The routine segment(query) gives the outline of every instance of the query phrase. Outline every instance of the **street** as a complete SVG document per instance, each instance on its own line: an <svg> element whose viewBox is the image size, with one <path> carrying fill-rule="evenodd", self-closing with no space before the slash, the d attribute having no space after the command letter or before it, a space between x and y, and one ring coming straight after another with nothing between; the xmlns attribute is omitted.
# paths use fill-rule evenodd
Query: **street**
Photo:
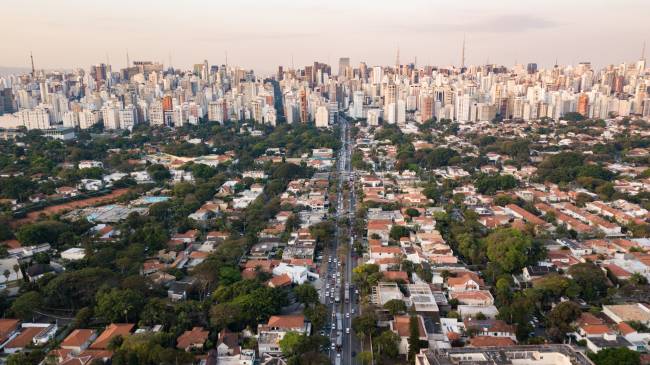
<svg viewBox="0 0 650 365"><path fill-rule="evenodd" d="M330 354L333 364L353 364L355 356L359 351L359 342L351 327L352 320L359 312L355 291L352 281L352 271L356 264L356 260L352 254L354 237L351 224L343 228L338 223L342 218L346 220L354 217L356 199L354 195L354 176L351 165L352 145L349 122L341 116L340 120L341 132L341 148L339 152L337 167L337 188L336 211L337 226L335 236L334 254L329 258L326 284L331 286L330 296L326 293L321 297L331 312L331 329L329 335L332 344Z"/></svg>

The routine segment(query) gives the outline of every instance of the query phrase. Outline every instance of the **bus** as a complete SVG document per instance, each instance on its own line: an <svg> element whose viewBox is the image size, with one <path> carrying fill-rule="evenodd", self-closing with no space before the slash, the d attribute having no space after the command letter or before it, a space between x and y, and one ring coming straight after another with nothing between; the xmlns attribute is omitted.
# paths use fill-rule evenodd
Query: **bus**
<svg viewBox="0 0 650 365"><path fill-rule="evenodd" d="M349 304L350 296L350 288L349 283L346 283L345 286L344 297L346 305L348 302Z"/></svg>

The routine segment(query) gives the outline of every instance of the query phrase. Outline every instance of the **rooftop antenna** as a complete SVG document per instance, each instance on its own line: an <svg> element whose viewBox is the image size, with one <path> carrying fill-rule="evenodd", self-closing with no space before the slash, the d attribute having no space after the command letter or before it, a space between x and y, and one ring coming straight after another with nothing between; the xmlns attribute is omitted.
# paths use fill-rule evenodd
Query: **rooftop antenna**
<svg viewBox="0 0 650 365"><path fill-rule="evenodd" d="M465 34L463 35L462 50L461 65L461 69L464 69L465 67L465 52L466 42L466 38Z"/></svg>
<svg viewBox="0 0 650 365"><path fill-rule="evenodd" d="M399 72L400 64L400 50L398 45L397 49L396 58L396 68Z"/></svg>
<svg viewBox="0 0 650 365"><path fill-rule="evenodd" d="M30 50L30 54L31 66L32 71L31 73L33 79L35 76L35 70L34 63L33 54Z"/></svg>
<svg viewBox="0 0 650 365"><path fill-rule="evenodd" d="M642 46L641 59L641 60L645 60L646 44L646 42L644 41Z"/></svg>
<svg viewBox="0 0 650 365"><path fill-rule="evenodd" d="M130 65L130 62L128 48L126 51L126 67L127 69Z"/></svg>
<svg viewBox="0 0 650 365"><path fill-rule="evenodd" d="M228 53L226 49L225 54L225 64L227 70L228 62Z"/></svg>
<svg viewBox="0 0 650 365"><path fill-rule="evenodd" d="M296 69L294 67L294 58L292 53L291 56L291 68L292 70Z"/></svg>
<svg viewBox="0 0 650 365"><path fill-rule="evenodd" d="M172 54L170 50L168 54L169 62L169 67L170 69L174 68L172 66Z"/></svg>

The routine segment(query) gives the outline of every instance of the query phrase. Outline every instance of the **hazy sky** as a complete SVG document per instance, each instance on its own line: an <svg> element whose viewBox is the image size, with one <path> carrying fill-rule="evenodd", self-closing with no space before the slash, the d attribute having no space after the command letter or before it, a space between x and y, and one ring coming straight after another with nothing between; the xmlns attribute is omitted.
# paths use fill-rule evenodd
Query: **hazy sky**
<svg viewBox="0 0 650 365"><path fill-rule="evenodd" d="M650 0L366 0L208 0L109 1L83 0L1 0L0 5L0 66L29 66L29 51L33 51L37 68L71 68L105 62L107 55L115 68L125 66L127 48L132 60L156 60L168 64L170 51L173 66L187 68L206 59L212 64L223 64L227 51L229 63L254 68L262 72L271 72L280 64L290 66L292 54L296 68L317 60L331 63L336 70L339 57L348 56L354 66L363 60L369 64L394 64L398 46L402 63L411 62L417 57L418 64L460 64L463 33L467 36L466 64L490 62L506 64L536 62L543 66L552 65L556 58L562 65L587 60L599 66L639 59L643 40L650 40Z"/></svg>

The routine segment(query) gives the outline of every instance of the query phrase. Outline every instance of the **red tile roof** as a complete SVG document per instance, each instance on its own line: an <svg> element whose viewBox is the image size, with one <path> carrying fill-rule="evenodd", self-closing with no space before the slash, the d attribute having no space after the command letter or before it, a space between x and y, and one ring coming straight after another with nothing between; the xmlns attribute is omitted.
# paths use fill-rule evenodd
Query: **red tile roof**
<svg viewBox="0 0 650 365"><path fill-rule="evenodd" d="M516 343L511 339L507 337L478 336L471 338L470 343L470 347L501 347L514 346Z"/></svg>
<svg viewBox="0 0 650 365"><path fill-rule="evenodd" d="M297 328L301 328L304 326L305 316L301 314L297 315L281 315L271 316L268 321L268 327L288 329Z"/></svg>
<svg viewBox="0 0 650 365"><path fill-rule="evenodd" d="M195 327L190 331L185 331L182 335L178 337L177 342L177 348L182 349L189 349L187 348L202 346L208 338L210 332L201 327Z"/></svg>
<svg viewBox="0 0 650 365"><path fill-rule="evenodd" d="M85 344L95 335L95 331L91 329L75 329L65 338L61 344L61 347L79 347Z"/></svg>
<svg viewBox="0 0 650 365"><path fill-rule="evenodd" d="M135 325L133 324L126 324L124 323L120 324L112 323L107 327L95 341L91 344L90 349L106 349L111 339L119 335L124 336L128 336L131 332Z"/></svg>

